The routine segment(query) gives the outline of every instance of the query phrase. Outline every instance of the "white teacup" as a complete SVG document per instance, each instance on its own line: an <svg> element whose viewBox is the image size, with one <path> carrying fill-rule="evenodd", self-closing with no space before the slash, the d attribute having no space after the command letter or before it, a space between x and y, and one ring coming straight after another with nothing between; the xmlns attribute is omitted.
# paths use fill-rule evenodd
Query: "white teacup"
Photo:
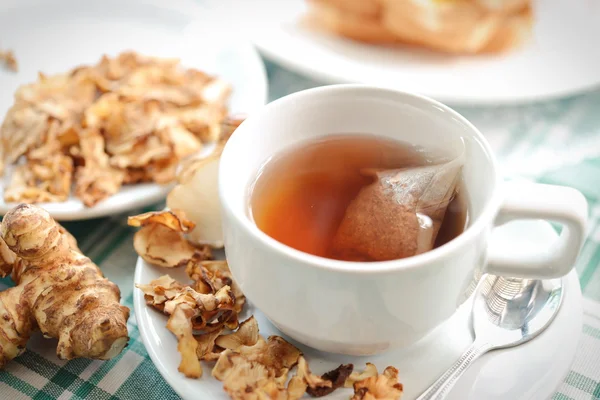
<svg viewBox="0 0 600 400"><path fill-rule="evenodd" d="M243 122L227 143L220 162L219 186L227 258L234 277L247 297L283 332L299 342L323 351L360 355L372 354L414 343L452 315L465 299L465 294L476 273L481 271L515 277L550 278L563 276L571 270L584 240L587 212L586 200L581 193L571 188L536 184L504 184L499 174L496 160L485 137L462 116L436 101L420 96L387 89L356 85L335 85L299 92L273 102ZM249 192L260 168L273 156L301 141L341 133L368 133L404 141L429 149L444 149L447 153L465 152L463 175L470 205L468 228L454 240L434 250L407 259L370 263L337 261L307 254L284 245L260 231L249 215ZM513 250L497 248L489 239L493 227L515 219L546 219L561 223L563 228L559 239L543 252L515 256Z"/></svg>

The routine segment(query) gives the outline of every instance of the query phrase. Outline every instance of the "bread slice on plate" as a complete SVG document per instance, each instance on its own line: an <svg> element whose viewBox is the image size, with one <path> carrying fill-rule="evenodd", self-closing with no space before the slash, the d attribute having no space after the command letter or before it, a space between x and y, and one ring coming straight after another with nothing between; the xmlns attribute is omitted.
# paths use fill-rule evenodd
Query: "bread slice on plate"
<svg viewBox="0 0 600 400"><path fill-rule="evenodd" d="M526 6L516 13L508 15L494 35L482 50L482 52L491 53L497 53L506 51L517 47L528 39L531 35L534 18L531 6Z"/></svg>
<svg viewBox="0 0 600 400"><path fill-rule="evenodd" d="M533 16L530 0L307 0L309 5L308 23L310 27L362 42L377 44L392 44L396 43L413 44L443 52L465 54L496 52L501 52L514 47L524 40L531 31Z"/></svg>
<svg viewBox="0 0 600 400"><path fill-rule="evenodd" d="M531 5L531 0L470 0L483 8L488 10L492 12L496 12L508 14L518 13ZM447 0L439 0L442 2ZM450 0L455 1L457 0Z"/></svg>
<svg viewBox="0 0 600 400"><path fill-rule="evenodd" d="M384 27L381 22L382 9L378 1L372 0L308 0L309 6L309 13L306 19L307 23L310 27L361 42L382 44L402 42L399 38Z"/></svg>
<svg viewBox="0 0 600 400"><path fill-rule="evenodd" d="M513 7L518 7L516 2L521 0L509 0L510 6L500 7L496 10L490 9L495 3L491 0L380 0L384 11L382 20L385 27L400 38L437 50L453 53L477 53L493 51L501 51L515 45L523 39L523 33L529 31L532 21L532 15L530 7L526 4L516 11L512 11Z"/></svg>

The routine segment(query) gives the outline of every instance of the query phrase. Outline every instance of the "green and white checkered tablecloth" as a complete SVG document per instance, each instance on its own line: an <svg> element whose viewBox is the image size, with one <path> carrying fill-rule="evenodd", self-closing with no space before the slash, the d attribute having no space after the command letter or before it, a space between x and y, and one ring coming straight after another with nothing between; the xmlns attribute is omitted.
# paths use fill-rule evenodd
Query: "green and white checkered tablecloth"
<svg viewBox="0 0 600 400"><path fill-rule="evenodd" d="M569 373L552 399L559 400L583 400L600 399L600 108L600 91L588 94L530 106L491 108L460 108L459 110L481 129L495 148L508 177L521 176L546 183L572 186L585 193L590 205L590 221L588 238L576 266L585 298L582 334L577 355ZM179 398L161 377L153 365L141 341L133 313L129 322L131 341L125 351L115 359L105 362L80 359L68 362L58 360L54 354L55 346L38 337L31 342L30 350L9 364L5 370L0 372L0 399L20 400L25 399L47 400L54 399L124 399L166 400ZM126 226L126 216L122 215L110 218L64 224L79 240L81 249L99 265L107 277L120 285L124 304L132 308L133 273L137 257L133 249L132 240L133 230ZM295 91L319 85L267 62L271 88L270 97L274 99ZM0 280L0 287L11 284L10 279Z"/></svg>

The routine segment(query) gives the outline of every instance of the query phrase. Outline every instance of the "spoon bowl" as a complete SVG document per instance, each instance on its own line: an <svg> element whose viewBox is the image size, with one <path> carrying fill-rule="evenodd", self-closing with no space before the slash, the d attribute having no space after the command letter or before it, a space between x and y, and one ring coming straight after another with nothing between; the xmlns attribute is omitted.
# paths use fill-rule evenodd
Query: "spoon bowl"
<svg viewBox="0 0 600 400"><path fill-rule="evenodd" d="M486 275L479 284L475 294L472 315L472 320L475 337L475 341L451 367L428 389L416 400L441 400L446 397L454 385L475 359L491 350L517 346L529 341L537 336L548 327L557 315L563 300L563 286L562 279L542 280L532 280L501 277L493 275Z"/></svg>
<svg viewBox="0 0 600 400"><path fill-rule="evenodd" d="M488 341L496 349L516 346L526 342L543 332L554 319L560 307L563 297L563 287L561 279L547 280L531 280L500 277L492 275L488 275L482 280L474 301L472 316L476 339Z"/></svg>

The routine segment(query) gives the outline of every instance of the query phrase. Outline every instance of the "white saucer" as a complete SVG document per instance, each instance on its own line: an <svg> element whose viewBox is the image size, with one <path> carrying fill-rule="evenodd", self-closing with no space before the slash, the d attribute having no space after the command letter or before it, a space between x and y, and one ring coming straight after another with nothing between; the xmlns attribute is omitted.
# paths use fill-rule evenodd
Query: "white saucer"
<svg viewBox="0 0 600 400"><path fill-rule="evenodd" d="M448 400L539 400L551 397L568 371L575 354L582 326L582 296L576 272L574 270L564 279L565 296L562 306L553 324L537 338L519 347L489 353L476 362L460 380L450 394ZM295 343L303 351L314 373L322 373L336 367L341 363L353 363L357 369L362 369L367 361L372 362L381 370L390 364L400 369L400 377L405 389L403 400L413 400L456 360L473 339L468 322L471 305L466 302L452 318L417 344L405 349L386 353L380 356L352 357L319 352ZM166 328L166 317L146 305L141 291L134 288L134 307L140 333L147 350L156 367L165 379L184 400L207 399L227 399L221 384L207 373L199 380L187 379L176 370L181 359L176 350L176 339ZM547 222L529 221L510 224L497 229L494 233L495 239L529 244L529 248L546 247L558 236ZM145 283L167 273L183 281L187 280L183 270L168 270L150 265L138 258L134 279L135 283ZM258 321L261 333L264 337L274 334L281 335L260 311L250 305L247 315L254 314ZM350 390L338 390L326 398L333 399L349 399Z"/></svg>
<svg viewBox="0 0 600 400"><path fill-rule="evenodd" d="M265 104L267 97L267 80L263 63L253 46L245 38L236 37L228 26L219 25L205 15L204 9L195 0L124 0L57 0L50 2L38 0L1 0L0 5L0 49L13 49L19 65L19 73L11 73L0 67L0 123L13 101L13 94L19 85L37 80L38 70L49 74L65 72L79 65L96 63L103 54L115 55L124 50L133 50L145 55L180 58L184 66L197 68L217 75L232 84L233 92L229 106L231 113L251 113ZM121 191L91 208L85 207L80 200L72 197L65 202L40 204L57 220L85 219L105 216L156 203L165 198L171 187L154 184L137 184L123 187ZM5 204L0 194L0 215L4 214L16 204ZM0 178L0 193L5 184Z"/></svg>
<svg viewBox="0 0 600 400"><path fill-rule="evenodd" d="M326 83L362 83L421 93L445 103L468 105L512 104L546 100L570 95L600 86L600 55L596 38L600 37L600 4L596 1L534 0L535 22L533 37L520 48L506 54L494 55L460 56L448 55L412 48L373 46L312 31L298 24L306 10L306 0L287 0L283 1L261 0L246 1L230 0L211 0L217 9L221 6L228 21L247 32L260 50L271 59L297 72Z"/></svg>

